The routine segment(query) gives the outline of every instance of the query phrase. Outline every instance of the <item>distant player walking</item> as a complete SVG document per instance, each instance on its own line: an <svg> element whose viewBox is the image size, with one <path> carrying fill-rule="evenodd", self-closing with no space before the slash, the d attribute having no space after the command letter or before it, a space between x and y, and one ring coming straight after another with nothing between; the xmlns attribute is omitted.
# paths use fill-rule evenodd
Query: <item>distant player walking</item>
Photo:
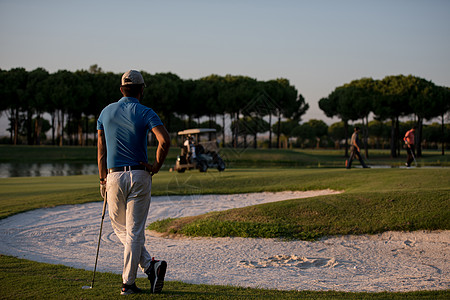
<svg viewBox="0 0 450 300"><path fill-rule="evenodd" d="M408 131L407 131L404 137L404 140L407 152L407 159L406 166L409 167L410 167L413 160L414 160L415 154L415 134L416 126L414 126Z"/></svg>
<svg viewBox="0 0 450 300"><path fill-rule="evenodd" d="M352 162L355 157L356 156L359 160L363 168L369 168L362 159L360 152L359 139L359 135L360 129L359 127L355 127L351 139L350 157L349 158L346 162L346 168L350 170Z"/></svg>

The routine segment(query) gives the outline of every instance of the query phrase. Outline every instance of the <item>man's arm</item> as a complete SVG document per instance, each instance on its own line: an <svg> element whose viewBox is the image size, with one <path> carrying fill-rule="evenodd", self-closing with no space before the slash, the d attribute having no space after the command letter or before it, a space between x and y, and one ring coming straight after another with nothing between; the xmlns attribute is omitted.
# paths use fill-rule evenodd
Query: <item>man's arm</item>
<svg viewBox="0 0 450 300"><path fill-rule="evenodd" d="M410 131L408 131L405 135L404 139L405 143L407 146L408 147L410 148L409 137L410 139Z"/></svg>
<svg viewBox="0 0 450 300"><path fill-rule="evenodd" d="M103 130L98 130L98 151L97 156L99 175L100 179L106 180L107 172L107 157L106 142L104 132Z"/></svg>
<svg viewBox="0 0 450 300"><path fill-rule="evenodd" d="M156 153L156 157L155 162L151 165L146 162L141 162L141 164L146 166L150 171L152 175L158 173L164 162L169 150L170 146L170 138L169 134L166 129L162 124L153 128L152 131L155 135L158 141L158 145Z"/></svg>

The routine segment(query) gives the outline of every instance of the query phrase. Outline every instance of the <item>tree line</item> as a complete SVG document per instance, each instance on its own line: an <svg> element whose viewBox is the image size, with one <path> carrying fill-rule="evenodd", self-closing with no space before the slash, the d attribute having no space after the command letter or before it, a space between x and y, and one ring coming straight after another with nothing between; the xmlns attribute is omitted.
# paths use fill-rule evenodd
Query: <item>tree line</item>
<svg viewBox="0 0 450 300"><path fill-rule="evenodd" d="M333 148L338 149L345 148L345 142L353 131L354 127L363 127L362 123L358 122L351 125L347 125L349 134L346 134L345 129L344 122L340 121L334 123L329 126L323 121L314 119L303 123L296 129L295 139L290 146L300 148ZM391 121L385 121L373 120L368 123L368 132L367 147L370 149L390 149L390 141ZM431 124L423 125L423 137L422 144L425 149L436 149L440 148L442 141L446 142L447 150L450 143L450 124L445 124L444 136L442 140L442 125L436 121ZM407 121L405 122L399 122L399 132L403 134L399 138L403 138L404 134L415 124L415 121Z"/></svg>
<svg viewBox="0 0 450 300"><path fill-rule="evenodd" d="M343 122L328 126L321 120L311 120L303 124L301 119L309 107L304 98L288 80L283 78L266 81L259 81L250 77L228 75L224 76L212 75L198 79L183 79L172 73L151 74L141 71L147 86L141 103L152 108L158 113L170 132L174 133L187 128L198 127L212 127L221 132L223 142L227 141L232 147L258 147L257 134L268 133L268 147L278 147L287 146L292 138L296 139L296 146L305 147L329 145L330 139L339 144L341 139L345 141L345 154L347 155L347 139L351 134L350 121L362 120L363 138L367 156L369 134L379 141L386 141L386 131L381 136L375 129L386 126L386 121L390 122L390 139L391 156L397 156L400 143L400 117L416 115L418 127L418 154L423 136L423 121L438 117L442 118L440 142L444 142L444 114L450 110L449 88L437 86L428 80L413 76L388 76L381 80L363 78L338 87L327 97L319 100L319 106L328 117L339 117ZM95 64L88 69L72 72L64 70L51 73L40 67L29 72L22 68L15 68L8 71L0 69L0 112L6 113L10 120L10 139L12 144L18 144L21 136L27 144L40 144L45 132L51 131L51 144L86 145L89 140L88 135L93 133L93 144L95 144L96 121L102 109L122 96L119 89L121 74L106 72ZM375 116L378 126L370 126L368 119L371 112ZM226 117L231 120L230 128L231 136L226 138ZM50 115L50 122L41 117L46 113ZM344 130L341 135L335 133Z"/></svg>
<svg viewBox="0 0 450 300"><path fill-rule="evenodd" d="M444 119L445 115L450 109L450 91L449 87L437 86L432 82L422 78L410 75L409 76L400 75L396 76L387 76L381 80L375 80L371 78L363 78L335 88L328 96L319 100L319 107L329 117L339 117L343 122L346 136L349 136L348 127L349 121L362 120L365 151L368 157L367 139L368 135L368 122L369 114L373 113L375 120L385 121L389 120L391 124L390 148L392 157L397 157L400 150L400 142L402 137L399 130L401 117L415 115L417 128L416 135L416 147L418 156L422 156L423 125L425 120L430 120L437 117L441 117L441 131L442 151L444 151L445 128Z"/></svg>
<svg viewBox="0 0 450 300"><path fill-rule="evenodd" d="M41 67L29 72L22 68L15 68L8 71L0 69L0 110L9 114L11 139L13 144L17 144L20 136L25 136L26 144L39 144L43 129L51 130L52 143L59 145L66 143L78 145L85 145L89 133L96 132L95 123L102 109L107 105L118 100L122 96L119 90L121 75L110 72L104 72L96 64L88 69L72 72L61 70L51 74ZM304 98L288 80L283 78L266 81L259 81L250 77L228 75L224 76L212 75L195 80L190 79L184 80L171 73L163 73L151 74L141 71L147 86L141 103L154 109L159 115L170 132L174 132L195 126L205 126L217 128L225 141L225 117L229 116L234 125L231 138L233 146L238 147L238 138L247 124L239 120L241 116L258 120L269 116L270 139L272 139L272 117L276 120L287 118L300 122L302 116L309 107ZM255 135L267 131L256 121L253 128ZM279 125L273 133L276 137L276 144L280 143L281 129ZM51 116L50 124L46 124L42 117L45 112ZM200 119L206 117L207 124L198 124Z"/></svg>

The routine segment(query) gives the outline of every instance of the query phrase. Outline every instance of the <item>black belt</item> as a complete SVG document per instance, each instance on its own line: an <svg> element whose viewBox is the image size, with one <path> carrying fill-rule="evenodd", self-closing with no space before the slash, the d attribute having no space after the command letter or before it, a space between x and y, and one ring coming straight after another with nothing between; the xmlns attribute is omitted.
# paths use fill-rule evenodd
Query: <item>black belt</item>
<svg viewBox="0 0 450 300"><path fill-rule="evenodd" d="M145 166L141 165L135 165L133 166L125 166L112 168L108 169L108 173L118 172L122 172L136 170L144 170L148 171L148 170Z"/></svg>

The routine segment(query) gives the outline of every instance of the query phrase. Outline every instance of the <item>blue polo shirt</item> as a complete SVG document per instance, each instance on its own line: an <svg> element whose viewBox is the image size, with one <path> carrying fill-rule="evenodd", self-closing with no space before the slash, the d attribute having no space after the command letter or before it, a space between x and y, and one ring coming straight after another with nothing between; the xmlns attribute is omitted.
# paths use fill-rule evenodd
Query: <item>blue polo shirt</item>
<svg viewBox="0 0 450 300"><path fill-rule="evenodd" d="M104 108L101 113L97 122L97 130L104 130L106 140L107 152L107 168L135 165L139 165L139 162L148 162L147 151L147 136L150 129L162 124L161 120L153 110L139 103L138 99L131 97L123 97L117 102L111 104Z"/></svg>

